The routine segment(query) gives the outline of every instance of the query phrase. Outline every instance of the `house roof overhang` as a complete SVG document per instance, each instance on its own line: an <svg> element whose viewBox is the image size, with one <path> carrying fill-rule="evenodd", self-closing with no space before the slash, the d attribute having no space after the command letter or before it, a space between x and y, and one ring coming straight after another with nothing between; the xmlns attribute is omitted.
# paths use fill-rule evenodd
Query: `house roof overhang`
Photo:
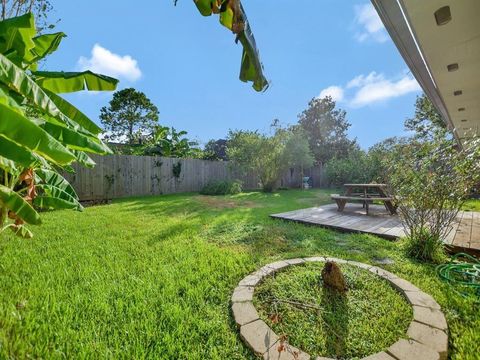
<svg viewBox="0 0 480 360"><path fill-rule="evenodd" d="M480 135L480 0L431 0L427 1L411 0L371 0L393 41L418 82L459 142L474 135ZM440 25L436 22L435 12L445 6L449 7L451 19Z"/></svg>

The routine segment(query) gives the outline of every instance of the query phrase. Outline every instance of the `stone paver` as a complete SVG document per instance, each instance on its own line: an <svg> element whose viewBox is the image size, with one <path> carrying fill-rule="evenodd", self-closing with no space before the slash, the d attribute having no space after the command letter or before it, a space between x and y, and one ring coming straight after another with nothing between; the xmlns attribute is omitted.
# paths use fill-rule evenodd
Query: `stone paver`
<svg viewBox="0 0 480 360"><path fill-rule="evenodd" d="M397 360L386 352L380 352L375 354L362 358L362 360Z"/></svg>
<svg viewBox="0 0 480 360"><path fill-rule="evenodd" d="M266 276L271 275L277 270L273 268L268 265L265 265L251 275L255 274L258 275L262 277Z"/></svg>
<svg viewBox="0 0 480 360"><path fill-rule="evenodd" d="M238 302L251 301L253 300L254 287L246 286L237 286L234 291L231 299L232 303Z"/></svg>
<svg viewBox="0 0 480 360"><path fill-rule="evenodd" d="M323 262L325 261L325 257L307 257L309 258L305 258L303 259L307 262Z"/></svg>
<svg viewBox="0 0 480 360"><path fill-rule="evenodd" d="M390 347L387 352L399 360L438 360L440 359L439 353L428 347L413 340L409 340L401 339Z"/></svg>
<svg viewBox="0 0 480 360"><path fill-rule="evenodd" d="M239 326L241 326L256 320L260 318L254 306L251 302L247 301L248 302L239 302L233 303L232 308L233 315L236 322Z"/></svg>
<svg viewBox="0 0 480 360"><path fill-rule="evenodd" d="M374 266L372 265L371 265L354 261L352 261L348 260L347 263L348 264L358 267L363 269L368 270Z"/></svg>
<svg viewBox="0 0 480 360"><path fill-rule="evenodd" d="M326 257L325 259L326 261L335 262L339 264L346 264L347 262L346 260L330 257Z"/></svg>
<svg viewBox="0 0 480 360"><path fill-rule="evenodd" d="M444 314L440 310L436 309L429 308L417 306L413 306L413 310L414 320L416 321L435 328L446 331L448 327Z"/></svg>
<svg viewBox="0 0 480 360"><path fill-rule="evenodd" d="M448 351L448 337L445 332L435 328L413 321L410 325L407 334L410 338L425 345L426 346L436 351L440 354L440 359L444 360L447 359Z"/></svg>
<svg viewBox="0 0 480 360"><path fill-rule="evenodd" d="M269 267L275 270L276 271L281 269L290 265L290 264L283 260L282 261L278 261L267 265Z"/></svg>
<svg viewBox="0 0 480 360"><path fill-rule="evenodd" d="M377 258L373 259L373 261L378 264L385 265L391 265L395 263L396 262L392 259L388 258Z"/></svg>
<svg viewBox="0 0 480 360"><path fill-rule="evenodd" d="M284 351L279 352L278 349L281 341L277 341L263 356L264 360L310 360L310 355L288 344L284 344Z"/></svg>
<svg viewBox="0 0 480 360"><path fill-rule="evenodd" d="M390 281L394 279L397 279L398 277L392 273L389 272L381 268L374 266L373 266L368 270L371 272Z"/></svg>
<svg viewBox="0 0 480 360"><path fill-rule="evenodd" d="M411 291L405 291L405 295L409 303L413 305L431 308L434 309L440 310L440 305L429 295L423 292Z"/></svg>
<svg viewBox="0 0 480 360"><path fill-rule="evenodd" d="M296 258L294 259L289 259L285 260L289 265L293 265L300 264L305 262L305 260L301 258Z"/></svg>
<svg viewBox="0 0 480 360"><path fill-rule="evenodd" d="M232 295L232 311L236 322L240 327L240 336L254 352L268 360L306 360L311 358L308 354L285 343L285 347L291 351L278 351L278 346L274 345L280 339L267 324L259 318L256 310L252 303L254 288L267 276L271 276L277 271L291 265L295 265L307 262L321 262L332 261L342 264L349 264L369 271L387 280L400 292L404 295L412 306L414 318L408 330L409 340L400 339L385 352L380 352L364 358L363 360L408 360L412 359L433 360L437 359L442 360L447 359L448 347L447 323L438 303L429 295L423 292L412 284L381 268L372 265L330 257L311 257L282 260L264 266L255 272L242 279ZM316 360L333 360L325 357L317 357Z"/></svg>
<svg viewBox="0 0 480 360"><path fill-rule="evenodd" d="M272 329L267 326L262 320L256 320L256 321L249 323L240 327L240 336L253 351L258 355L262 355L269 350L272 345L279 340L279 337L274 333Z"/></svg>
<svg viewBox="0 0 480 360"><path fill-rule="evenodd" d="M421 292L421 290L409 282L403 279L396 277L394 278L390 278L389 280L393 286L402 292L409 291L417 292Z"/></svg>
<svg viewBox="0 0 480 360"><path fill-rule="evenodd" d="M239 282L238 286L255 286L259 283L263 276L260 274L252 274L247 276Z"/></svg>

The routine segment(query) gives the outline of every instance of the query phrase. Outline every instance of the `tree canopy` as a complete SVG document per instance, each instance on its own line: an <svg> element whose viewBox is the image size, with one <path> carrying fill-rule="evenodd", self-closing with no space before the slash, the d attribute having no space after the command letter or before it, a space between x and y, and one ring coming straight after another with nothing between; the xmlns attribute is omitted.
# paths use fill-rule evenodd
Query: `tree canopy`
<svg viewBox="0 0 480 360"><path fill-rule="evenodd" d="M230 161L238 168L243 171L250 171L258 175L263 191L270 192L276 188L283 172L289 168L299 167L303 177L303 169L312 166L314 160L307 142L299 130L286 129L279 126L275 121L272 127L274 130L274 134L269 136L255 131L246 131L238 130L229 132L228 139L227 155Z"/></svg>
<svg viewBox="0 0 480 360"><path fill-rule="evenodd" d="M144 137L153 133L158 122L159 118L159 112L157 108L145 94L132 88L127 88L114 93L108 107L102 107L100 111L100 119L105 131L104 139L117 142L125 142L130 145L141 143Z"/></svg>
<svg viewBox="0 0 480 360"><path fill-rule="evenodd" d="M305 133L300 130L289 132L285 145L284 156L284 161L289 167L293 168L297 167L300 168L302 179L304 170L305 169L313 166L315 160L307 139Z"/></svg>
<svg viewBox="0 0 480 360"><path fill-rule="evenodd" d="M445 136L447 132L447 126L431 102L425 94L420 95L422 96L417 96L415 104L415 112L414 117L406 119L404 126L406 130L414 132L414 136L420 139L430 139L436 136Z"/></svg>
<svg viewBox="0 0 480 360"><path fill-rule="evenodd" d="M227 161L228 159L227 153L228 141L225 139L212 140L208 141L204 148L203 158L207 160Z"/></svg>
<svg viewBox="0 0 480 360"><path fill-rule="evenodd" d="M336 108L336 104L330 96L323 98L314 98L308 103L308 108L301 113L298 117L298 125L304 132L317 162L324 163L335 157L339 158L347 156L352 149L358 148L356 141L348 139L347 135L347 131L351 125L346 119L346 111Z"/></svg>

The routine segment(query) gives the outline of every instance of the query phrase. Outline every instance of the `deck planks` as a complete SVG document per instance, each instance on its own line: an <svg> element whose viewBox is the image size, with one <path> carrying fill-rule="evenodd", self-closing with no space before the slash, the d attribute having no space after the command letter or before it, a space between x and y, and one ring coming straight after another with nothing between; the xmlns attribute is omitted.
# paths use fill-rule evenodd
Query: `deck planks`
<svg viewBox="0 0 480 360"><path fill-rule="evenodd" d="M338 212L336 204L332 204L271 215L274 218L288 220L330 228L343 231L365 233L389 239L395 239L404 236L404 230L402 224L398 215L390 215L383 205L370 205L370 214L367 216L364 209L361 204L354 204L348 203L343 212ZM453 224L451 229L444 242L459 251L467 250L480 251L480 212L474 212L460 211L457 217L457 221Z"/></svg>

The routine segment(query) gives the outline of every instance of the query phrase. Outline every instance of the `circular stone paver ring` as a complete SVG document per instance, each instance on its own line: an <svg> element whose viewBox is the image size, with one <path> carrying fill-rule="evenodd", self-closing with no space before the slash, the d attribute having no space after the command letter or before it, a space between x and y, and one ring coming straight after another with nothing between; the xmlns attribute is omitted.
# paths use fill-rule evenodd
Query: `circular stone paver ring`
<svg viewBox="0 0 480 360"><path fill-rule="evenodd" d="M385 351L368 356L363 360L409 360L418 359L425 360L446 359L448 351L447 323L438 303L429 295L423 292L409 282L381 268L358 262L326 257L312 257L310 258L299 258L279 261L264 266L241 280L235 289L231 298L233 316L240 329L240 335L243 340L257 355L261 356L266 360L304 360L311 359L310 355L285 343L283 348L289 351L278 352L280 338L265 322L260 319L252 301L255 288L263 278L289 266L309 262L321 262L332 261L342 264L347 264L367 270L385 279L407 299L413 309L413 319L407 331L408 340L400 339ZM318 357L317 360L328 360L328 358Z"/></svg>

